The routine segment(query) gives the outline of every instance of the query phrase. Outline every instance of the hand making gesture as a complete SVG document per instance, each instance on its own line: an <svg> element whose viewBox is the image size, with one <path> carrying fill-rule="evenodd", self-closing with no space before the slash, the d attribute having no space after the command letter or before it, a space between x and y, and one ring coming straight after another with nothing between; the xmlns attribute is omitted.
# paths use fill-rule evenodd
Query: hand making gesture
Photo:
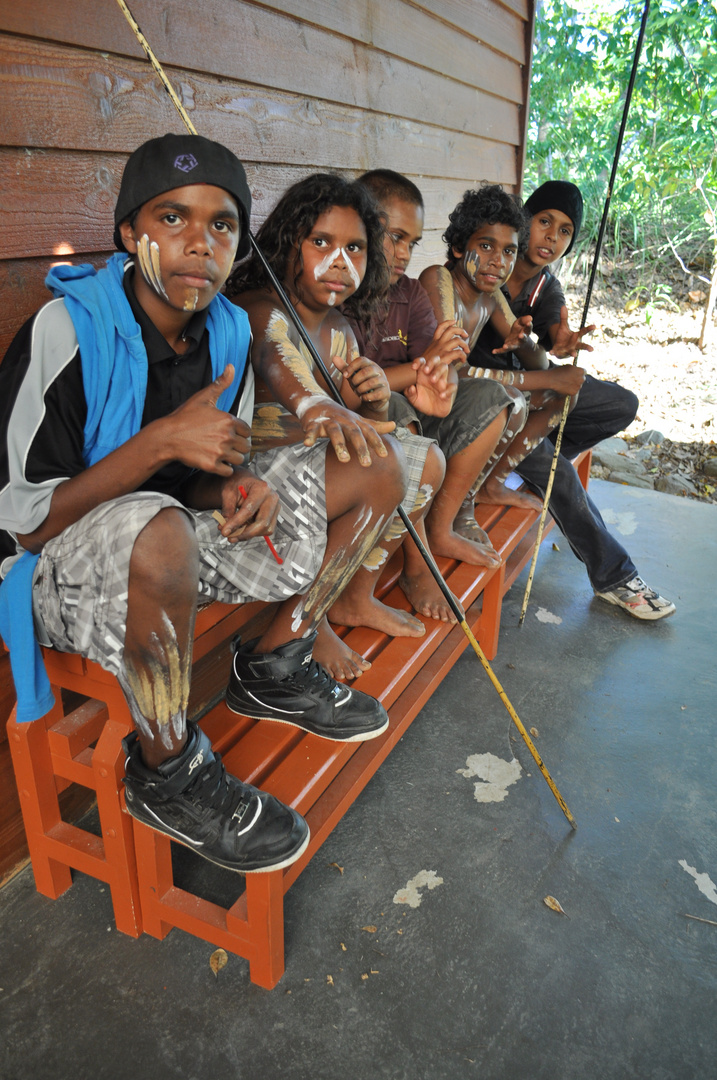
<svg viewBox="0 0 717 1080"><path fill-rule="evenodd" d="M568 323L568 310L566 306L562 306L560 310L560 321L555 335L550 353L560 360L569 357L575 358L580 350L593 351L593 347L589 344L582 341L583 336L593 332L596 328L595 323L576 331L571 330Z"/></svg>

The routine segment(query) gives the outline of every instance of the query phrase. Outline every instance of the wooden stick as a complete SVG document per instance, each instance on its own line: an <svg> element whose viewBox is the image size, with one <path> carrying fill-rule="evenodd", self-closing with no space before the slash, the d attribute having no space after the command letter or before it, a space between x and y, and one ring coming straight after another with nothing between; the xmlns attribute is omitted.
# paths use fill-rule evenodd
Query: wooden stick
<svg viewBox="0 0 717 1080"><path fill-rule="evenodd" d="M684 917L705 923L710 925L717 926L717 921L705 919L700 917L694 916L683 912Z"/></svg>
<svg viewBox="0 0 717 1080"><path fill-rule="evenodd" d="M577 825L528 734L493 671L466 621L464 612L446 584L432 555L424 545L403 507L398 505L398 514L464 632L530 751L572 828L576 829ZM324 362L308 334L287 294L250 231L249 238L253 249L267 273L276 292L291 318L336 401L344 406L343 397L332 379ZM155 55L123 0L117 0L136 36L191 134L197 134Z"/></svg>

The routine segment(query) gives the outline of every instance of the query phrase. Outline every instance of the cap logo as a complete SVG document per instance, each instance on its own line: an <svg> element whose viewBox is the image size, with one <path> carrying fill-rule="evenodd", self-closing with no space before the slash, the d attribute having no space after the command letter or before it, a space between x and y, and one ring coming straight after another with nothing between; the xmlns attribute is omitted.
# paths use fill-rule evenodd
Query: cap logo
<svg viewBox="0 0 717 1080"><path fill-rule="evenodd" d="M174 162L174 167L185 173L190 171L196 167L198 163L194 155L190 153L191 154L182 154L177 157Z"/></svg>

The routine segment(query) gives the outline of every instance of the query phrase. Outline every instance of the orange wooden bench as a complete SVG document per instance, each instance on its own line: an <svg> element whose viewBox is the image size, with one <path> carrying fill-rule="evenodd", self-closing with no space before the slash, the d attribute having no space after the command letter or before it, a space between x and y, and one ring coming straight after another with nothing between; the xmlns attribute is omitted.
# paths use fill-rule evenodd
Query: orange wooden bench
<svg viewBox="0 0 717 1080"><path fill-rule="evenodd" d="M301 859L285 870L244 876L217 869L232 897L226 906L203 897L192 882L175 883L170 839L131 819L124 808L122 738L133 726L117 681L96 665L76 656L46 651L47 666L58 704L46 717L31 724L17 724L14 712L7 726L37 889L55 899L72 884L72 867L110 884L117 928L136 937L143 931L161 939L175 926L248 959L252 981L270 989L284 971L283 896L414 719L468 643L461 629L426 620L427 634L421 639L393 639L366 628L338 629L353 647L373 662L355 685L379 698L390 713L389 729L381 738L358 744L333 743L285 726L238 717L222 701L230 664L229 640L244 625L253 633L273 610L260 604L237 608L216 603L198 612L190 714L200 721L231 772L267 790L304 813L311 828L311 843ZM480 568L444 559L439 564L447 582L466 610L466 617L489 660L497 651L502 599L531 556L538 514L513 508L479 506L476 516L505 560L499 568ZM70 783L80 783L96 793L101 835L62 821L57 794ZM408 605L397 584L400 564L396 558L384 571L379 588L381 597L399 608ZM584 486L588 485L590 453L575 462ZM62 691L90 699L64 706Z"/></svg>

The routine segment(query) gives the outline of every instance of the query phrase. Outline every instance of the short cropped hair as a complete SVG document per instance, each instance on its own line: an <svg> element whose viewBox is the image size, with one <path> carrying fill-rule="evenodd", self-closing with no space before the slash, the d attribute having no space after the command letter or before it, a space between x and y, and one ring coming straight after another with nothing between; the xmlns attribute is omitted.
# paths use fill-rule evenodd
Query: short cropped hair
<svg viewBox="0 0 717 1080"><path fill-rule="evenodd" d="M524 212L522 200L517 196L505 192L501 185L485 185L478 189L470 189L465 192L461 201L449 215L450 224L442 237L447 246L447 267L452 270L457 261L453 253L453 247L463 253L471 236L484 225L501 224L514 229L518 234L519 251L526 247L530 224L530 217Z"/></svg>
<svg viewBox="0 0 717 1080"><path fill-rule="evenodd" d="M257 243L280 281L284 282L292 255L297 248L299 256L293 284L295 290L303 268L301 245L310 234L318 218L335 206L353 208L363 223L367 237L367 264L365 276L359 288L341 308L358 321L369 324L384 315L384 306L390 278L383 250L384 228L377 208L369 192L360 184L333 173L315 173L296 183L286 190L257 233ZM258 258L255 254L250 260L237 268L227 282L227 296L234 297L245 290L266 287L271 288L271 281Z"/></svg>
<svg viewBox="0 0 717 1080"><path fill-rule="evenodd" d="M358 182L367 188L372 194L379 204L384 203L392 198L397 198L410 204L424 208L422 193L416 185L406 177L390 169L376 169L367 172L358 178Z"/></svg>

